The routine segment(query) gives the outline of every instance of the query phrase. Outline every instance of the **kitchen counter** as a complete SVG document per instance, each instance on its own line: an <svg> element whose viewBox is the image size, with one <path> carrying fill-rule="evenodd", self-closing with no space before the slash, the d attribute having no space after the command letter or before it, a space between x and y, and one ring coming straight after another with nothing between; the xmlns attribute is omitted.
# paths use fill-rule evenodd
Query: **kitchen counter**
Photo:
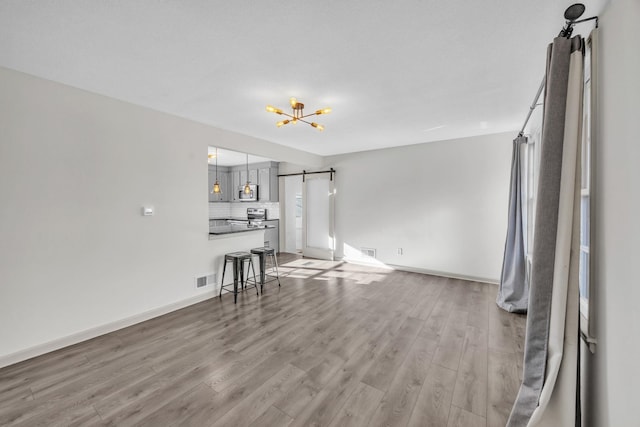
<svg viewBox="0 0 640 427"><path fill-rule="evenodd" d="M247 224L230 224L228 225L220 226L216 226L210 227L209 236L213 235L215 236L254 231L257 231L276 228L272 225L250 226Z"/></svg>
<svg viewBox="0 0 640 427"><path fill-rule="evenodd" d="M213 221L222 220L220 221L224 220L243 221L248 221L248 219L245 215L245 217L225 217L209 218L210 221L215 220Z"/></svg>

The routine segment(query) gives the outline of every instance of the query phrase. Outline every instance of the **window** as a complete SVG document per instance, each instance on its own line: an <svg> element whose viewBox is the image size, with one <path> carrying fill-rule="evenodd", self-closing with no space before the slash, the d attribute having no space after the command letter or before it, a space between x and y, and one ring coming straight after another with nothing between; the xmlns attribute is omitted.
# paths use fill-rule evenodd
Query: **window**
<svg viewBox="0 0 640 427"><path fill-rule="evenodd" d="M596 55L597 30L594 30L587 40L585 48L584 69L583 123L581 154L581 168L580 217L580 245L579 268L580 318L580 328L582 336L589 345L591 351L595 350L594 345L596 341L593 332L593 288L593 267L591 261L593 257L593 232L593 224L592 220L593 204L594 160L592 155L593 149L593 138L595 134L595 121Z"/></svg>
<svg viewBox="0 0 640 427"><path fill-rule="evenodd" d="M542 109L540 108L535 110L531 118L529 132L526 145L521 148L521 164L523 165L522 178L522 193L521 197L523 201L522 209L523 223L523 232L526 262L526 272L529 283L531 279L531 273L533 249L533 240L535 224L535 217L537 190L537 185L539 170L539 149L541 141L542 123ZM543 100L540 100L538 105L542 105Z"/></svg>

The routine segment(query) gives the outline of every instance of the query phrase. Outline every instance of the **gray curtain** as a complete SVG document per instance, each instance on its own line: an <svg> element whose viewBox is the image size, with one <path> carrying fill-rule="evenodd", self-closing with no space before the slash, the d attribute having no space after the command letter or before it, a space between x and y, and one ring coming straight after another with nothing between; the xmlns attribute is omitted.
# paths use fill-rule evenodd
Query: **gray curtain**
<svg viewBox="0 0 640 427"><path fill-rule="evenodd" d="M496 302L498 306L509 312L526 313L528 304L529 286L526 271L526 254L525 249L522 210L522 182L521 145L527 143L527 138L519 135L513 142L513 147L508 217L508 225L500 284Z"/></svg>
<svg viewBox="0 0 640 427"><path fill-rule="evenodd" d="M583 41L580 37L569 39L557 37L548 49L540 170L538 188L525 347L523 381L507 424L509 427L532 426L568 426L578 425L576 417L578 325L579 309L578 281L580 169L580 151L583 79L582 71Z"/></svg>

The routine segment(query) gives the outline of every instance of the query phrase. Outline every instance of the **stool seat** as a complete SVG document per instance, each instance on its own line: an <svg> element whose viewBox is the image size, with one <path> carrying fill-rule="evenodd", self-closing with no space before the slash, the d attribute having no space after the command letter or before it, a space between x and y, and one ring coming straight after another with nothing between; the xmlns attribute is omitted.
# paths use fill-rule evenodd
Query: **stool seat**
<svg viewBox="0 0 640 427"><path fill-rule="evenodd" d="M225 254L223 272L221 282L221 287L219 297L222 295L222 290L232 285L224 285L224 279L227 263L232 261L233 265L233 273L234 281L233 285L234 299L234 303L237 303L238 285L238 277L240 280L240 284L243 289L245 288L246 284L253 283L256 289L256 294L259 295L256 283L255 269L253 263L251 252L241 251L234 252ZM246 262L253 272L253 282L247 277L246 281L244 279L244 266ZM248 277L249 272L247 269L247 275Z"/></svg>
<svg viewBox="0 0 640 427"><path fill-rule="evenodd" d="M225 254L225 258L232 259L237 258L241 258L241 259L250 257L252 255L248 252L244 251L236 251L238 252L234 252Z"/></svg>
<svg viewBox="0 0 640 427"><path fill-rule="evenodd" d="M251 252L249 253L258 255L262 254L269 255L273 255L275 254L275 250L274 248L264 247L260 247L258 248L254 248L249 251Z"/></svg>
<svg viewBox="0 0 640 427"><path fill-rule="evenodd" d="M258 247L250 250L250 253L258 256L259 260L259 268L261 291L262 293L265 283L275 280L279 281L278 282L279 287L280 285L278 267L276 253L274 248L266 247ZM267 272L267 264L266 266L267 256L271 259L272 263L271 268L271 273ZM272 273L275 269L275 274ZM266 280L268 276L270 279Z"/></svg>

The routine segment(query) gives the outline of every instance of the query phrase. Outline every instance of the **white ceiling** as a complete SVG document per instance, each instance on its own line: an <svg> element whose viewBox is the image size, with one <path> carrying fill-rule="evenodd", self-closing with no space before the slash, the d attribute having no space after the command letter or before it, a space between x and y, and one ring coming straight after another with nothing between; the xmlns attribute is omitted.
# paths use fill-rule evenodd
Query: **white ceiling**
<svg viewBox="0 0 640 427"><path fill-rule="evenodd" d="M570 3L553 0L418 0L384 1L308 0L222 1L216 0L54 1L1 0L0 5L0 65L62 83L320 155L328 155L520 129L543 74L546 46L564 25L563 12ZM275 128L280 116L264 111L267 103L286 109L291 95L305 104L307 113L329 105L334 112L313 119L327 127L322 133L304 124ZM606 0L590 0L584 18L601 12ZM577 29L586 34L593 25L581 24Z"/></svg>

